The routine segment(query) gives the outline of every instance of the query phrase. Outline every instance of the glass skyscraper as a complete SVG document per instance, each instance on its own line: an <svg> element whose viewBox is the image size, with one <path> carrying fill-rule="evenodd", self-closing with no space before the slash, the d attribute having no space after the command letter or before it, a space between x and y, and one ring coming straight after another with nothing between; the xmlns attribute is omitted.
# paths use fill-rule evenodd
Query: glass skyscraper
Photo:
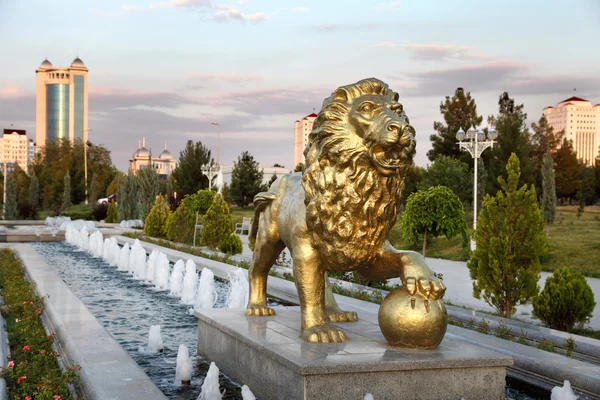
<svg viewBox="0 0 600 400"><path fill-rule="evenodd" d="M48 60L44 61L36 71L37 86L36 91L36 143L38 149L44 146L47 141L67 139L72 141L78 139L83 140L87 138L88 124L88 83L87 78L88 70L80 59L76 58L68 68L54 67Z"/></svg>

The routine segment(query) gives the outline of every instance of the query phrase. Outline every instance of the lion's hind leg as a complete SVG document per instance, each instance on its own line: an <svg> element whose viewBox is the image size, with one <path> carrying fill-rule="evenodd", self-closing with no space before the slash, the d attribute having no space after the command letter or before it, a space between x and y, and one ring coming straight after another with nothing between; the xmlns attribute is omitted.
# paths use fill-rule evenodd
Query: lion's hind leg
<svg viewBox="0 0 600 400"><path fill-rule="evenodd" d="M266 304L267 281L269 271L279 255L286 246L282 241L269 241L266 232L259 230L253 254L253 263L249 271L249 300L246 312L246 316L265 316L274 315L275 311Z"/></svg>

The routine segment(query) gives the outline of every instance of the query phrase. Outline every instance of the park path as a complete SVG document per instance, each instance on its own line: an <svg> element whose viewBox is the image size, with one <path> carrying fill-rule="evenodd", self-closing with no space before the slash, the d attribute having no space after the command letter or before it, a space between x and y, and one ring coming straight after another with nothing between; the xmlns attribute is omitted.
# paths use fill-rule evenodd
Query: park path
<svg viewBox="0 0 600 400"><path fill-rule="evenodd" d="M486 312L494 312L495 310L484 301L473 298L473 288L466 262L455 261L433 258L426 258L427 263L435 272L443 274L443 281L447 288L446 294L444 299L454 305L465 307ZM596 330L600 330L600 279L592 278L586 278L594 294L597 305L588 327ZM514 317L524 321L539 323L539 320L532 320L532 306L529 304L516 307L518 308ZM252 257L252 252L248 246L248 236L242 234L241 238L244 246L242 256L250 261ZM541 277L538 283L540 290L544 287L547 277L553 275L547 272L542 272ZM291 259L288 252L287 259Z"/></svg>

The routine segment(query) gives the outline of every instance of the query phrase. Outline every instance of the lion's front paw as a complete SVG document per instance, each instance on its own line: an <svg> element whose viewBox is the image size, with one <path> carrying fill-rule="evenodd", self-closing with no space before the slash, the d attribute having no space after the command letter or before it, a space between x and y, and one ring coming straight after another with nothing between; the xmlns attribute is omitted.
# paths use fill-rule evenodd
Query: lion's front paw
<svg viewBox="0 0 600 400"><path fill-rule="evenodd" d="M247 316L270 316L275 315L275 310L269 307L265 306L248 306L248 307L245 314Z"/></svg>
<svg viewBox="0 0 600 400"><path fill-rule="evenodd" d="M326 309L326 315L330 322L353 322L358 321L358 317L356 312L346 311L342 310L338 308L332 309Z"/></svg>
<svg viewBox="0 0 600 400"><path fill-rule="evenodd" d="M436 278L422 279L417 278L413 277L406 277L406 286L408 291L411 296L418 292L427 298L440 299L444 296L446 289L442 281Z"/></svg>
<svg viewBox="0 0 600 400"><path fill-rule="evenodd" d="M339 330L335 326L328 324L323 324L308 328L307 328L302 331L302 335L303 339L309 342L318 343L338 343L346 341L346 337L343 331Z"/></svg>

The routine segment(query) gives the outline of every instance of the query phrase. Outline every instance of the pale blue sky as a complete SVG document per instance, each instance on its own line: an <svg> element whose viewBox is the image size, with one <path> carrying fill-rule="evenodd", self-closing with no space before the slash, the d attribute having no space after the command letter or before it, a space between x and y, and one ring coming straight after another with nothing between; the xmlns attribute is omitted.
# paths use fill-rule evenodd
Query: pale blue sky
<svg viewBox="0 0 600 400"><path fill-rule="evenodd" d="M105 144L112 151L115 164L123 170L142 136L157 154L166 138L171 151L178 153L187 139L200 140L216 152L216 128L208 122L217 119L222 125L221 162L228 165L244 150L249 150L265 167L276 162L293 168L293 121L319 108L323 99L339 86L375 75L400 93L402 103L418 133L417 165L425 165L433 121L440 119L439 103L459 85L472 93L484 118L497 111L497 96L505 90L526 106L530 121L538 119L544 106L552 105L574 94L600 103L599 53L600 23L600 0L548 1L405 0L401 1L313 1L129 0L80 1L0 0L0 129L12 125L35 135L35 70L46 56L56 66L68 66L77 53L89 69L91 141Z"/></svg>

